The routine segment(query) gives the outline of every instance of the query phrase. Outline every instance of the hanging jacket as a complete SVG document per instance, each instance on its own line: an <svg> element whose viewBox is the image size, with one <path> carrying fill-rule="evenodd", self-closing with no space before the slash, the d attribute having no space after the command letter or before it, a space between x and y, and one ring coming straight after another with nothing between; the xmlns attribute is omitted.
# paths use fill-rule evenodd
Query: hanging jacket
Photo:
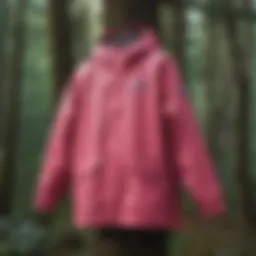
<svg viewBox="0 0 256 256"><path fill-rule="evenodd" d="M72 205L72 219L77 228L115 227L142 228L179 228L182 219L181 214L180 192L183 185L188 188L204 216L212 216L224 213L225 206L219 182L210 157L199 129L191 106L184 90L178 69L174 61L163 49L155 33L149 29L144 29L136 40L128 45L113 45L102 42L95 48L88 60L81 64L75 72L64 94L50 133L43 164L39 175L35 198L35 208L38 212L45 213L53 211L66 189L69 188Z"/></svg>

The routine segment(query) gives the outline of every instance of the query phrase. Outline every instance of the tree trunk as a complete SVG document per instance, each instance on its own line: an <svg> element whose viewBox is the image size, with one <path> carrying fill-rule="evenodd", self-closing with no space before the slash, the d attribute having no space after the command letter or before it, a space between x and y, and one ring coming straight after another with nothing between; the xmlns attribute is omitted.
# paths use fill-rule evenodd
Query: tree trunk
<svg viewBox="0 0 256 256"><path fill-rule="evenodd" d="M174 0L172 1L173 7L173 24L172 22L173 28L173 52L176 57L182 72L185 79L186 81L186 38L187 21L186 18L186 10L185 6L182 1L178 0Z"/></svg>
<svg viewBox="0 0 256 256"><path fill-rule="evenodd" d="M7 56L6 51L7 34L9 19L9 13L8 2L7 0L4 0L0 1L0 169L1 167L1 155L3 154L2 150L2 146L3 140L2 142L3 134L2 136L3 131L4 111L4 101L5 87L6 75L5 75L7 70L6 67L6 60Z"/></svg>
<svg viewBox="0 0 256 256"><path fill-rule="evenodd" d="M230 72L230 59L227 53L227 41L226 37L223 33L223 24L221 24L220 19L214 17L214 11L222 3L217 1L209 4L209 8L213 12L209 12L206 18L205 23L206 44L205 63L203 71L203 76L205 79L206 105L206 121L205 123L209 146L211 152L216 163L218 170L223 170L222 177L229 177L225 174L228 172L229 161L231 153L228 154L224 157L225 152L232 152L233 146L231 142L233 139L233 122L232 108L234 101L234 87L230 87L232 78L232 72Z"/></svg>
<svg viewBox="0 0 256 256"><path fill-rule="evenodd" d="M67 82L68 78L72 71L73 67L72 35L69 11L70 4L70 0L48 0L48 10L49 24L51 44L52 63L53 69L54 99L54 103L57 102L63 89Z"/></svg>
<svg viewBox="0 0 256 256"><path fill-rule="evenodd" d="M256 230L256 210L255 206L254 193L255 189L252 187L250 174L249 171L249 140L250 142L249 134L250 110L250 89L252 82L252 78L245 51L241 46L239 42L239 34L238 21L236 16L231 12L227 12L230 14L226 16L225 23L230 45L230 54L233 61L233 65L235 78L238 89L239 102L238 117L238 150L237 177L238 182L240 190L241 200L243 213L246 220L248 224L248 226ZM227 0L227 6L226 7L229 11L231 6L231 1Z"/></svg>
<svg viewBox="0 0 256 256"><path fill-rule="evenodd" d="M48 21L50 36L50 41L52 61L53 92L53 109L57 106L63 90L67 83L72 72L73 66L73 58L74 60L72 45L72 40L73 32L72 34L71 13L71 0L48 0ZM52 216L45 215L41 216L39 215L40 222L50 222ZM65 210L69 209L69 207L64 207Z"/></svg>
<svg viewBox="0 0 256 256"><path fill-rule="evenodd" d="M14 179L17 155L17 139L20 114L20 100L22 76L23 72L22 72L24 56L25 40L25 31L26 25L25 23L26 11L28 0L17 1L15 17L12 30L13 30L12 41L13 39L13 51L10 57L10 67L8 75L8 89L7 93L8 101L6 114L4 144L4 155L2 167L3 169L0 181L1 181L0 192L0 216L6 216L10 215L12 208L12 203L14 188Z"/></svg>
<svg viewBox="0 0 256 256"><path fill-rule="evenodd" d="M0 86L0 94L2 98L3 92L3 88L5 69L4 71L5 66L6 52L6 38L8 23L9 19L9 15L8 1L6 0L1 0L0 5L0 77L1 81ZM0 100L1 103L3 101L1 100Z"/></svg>
<svg viewBox="0 0 256 256"><path fill-rule="evenodd" d="M205 62L203 70L203 75L205 78L205 83L206 89L205 87L207 103L206 124L206 130L211 151L216 159L217 157L218 146L216 144L219 125L219 117L220 111L219 106L218 91L216 88L216 82L218 59L218 43L219 41L218 24L212 15L208 15L206 19L205 26L205 35L206 33L205 40Z"/></svg>
<svg viewBox="0 0 256 256"><path fill-rule="evenodd" d="M74 40L74 59L79 62L88 54L90 38L89 39L90 34L89 21L89 12L88 3L74 2L72 8L73 12L72 13L72 33Z"/></svg>

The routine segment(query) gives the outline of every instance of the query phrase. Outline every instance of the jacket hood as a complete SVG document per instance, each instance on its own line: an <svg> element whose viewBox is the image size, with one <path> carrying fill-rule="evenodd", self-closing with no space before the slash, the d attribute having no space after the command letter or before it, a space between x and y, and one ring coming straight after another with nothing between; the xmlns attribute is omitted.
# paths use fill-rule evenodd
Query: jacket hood
<svg viewBox="0 0 256 256"><path fill-rule="evenodd" d="M99 44L95 48L92 57L94 58L98 65L102 65L110 68L117 68L117 69L126 67L136 63L146 55L159 46L160 42L156 34L153 29L147 28L128 28L130 29L125 29L113 31L109 31L103 35L101 39ZM116 41L116 38L120 38L118 40L119 42Z"/></svg>

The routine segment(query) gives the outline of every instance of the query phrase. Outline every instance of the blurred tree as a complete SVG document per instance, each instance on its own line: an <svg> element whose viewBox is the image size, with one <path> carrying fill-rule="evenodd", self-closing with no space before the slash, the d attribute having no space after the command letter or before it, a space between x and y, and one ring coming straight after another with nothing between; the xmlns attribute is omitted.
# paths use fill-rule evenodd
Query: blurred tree
<svg viewBox="0 0 256 256"><path fill-rule="evenodd" d="M0 3L0 167L1 165L1 155L3 154L2 149L2 142L3 116L4 110L3 112L4 106L4 87L5 83L6 57L6 52L7 48L6 48L8 24L9 18L9 12L8 1L6 0L2 0Z"/></svg>
<svg viewBox="0 0 256 256"><path fill-rule="evenodd" d="M6 95L8 98L4 131L4 141L3 145L4 151L4 155L2 167L3 169L1 180L0 193L0 216L2 217L9 216L12 210L12 203L14 188L14 179L16 163L17 144L17 140L20 112L20 99L22 75L25 45L25 34L26 22L25 16L28 4L28 0L24 0L22 1L18 1L15 9L12 31L13 48L10 57L10 65L8 69L7 81L8 85L8 90Z"/></svg>
<svg viewBox="0 0 256 256"><path fill-rule="evenodd" d="M255 191L252 182L249 169L249 126L251 113L250 104L250 88L252 84L252 77L248 63L248 59L244 49L241 47L240 40L240 36L237 16L231 10L233 2L229 0L225 1L227 13L225 20L226 28L229 39L230 49L230 54L233 62L234 74L238 90L239 101L238 110L238 151L237 174L237 179L239 186L243 213L248 225L252 227L256 230L256 212L254 195ZM252 1L247 1L247 8L251 8Z"/></svg>
<svg viewBox="0 0 256 256"><path fill-rule="evenodd" d="M3 94L3 90L4 72L5 64L4 66L5 61L6 53L5 55L6 47L6 43L7 39L6 39L8 23L9 19L9 12L8 1L6 0L2 0L0 3L0 66L0 76L1 80L0 87L0 93L1 97ZM1 99L0 102L2 102Z"/></svg>
<svg viewBox="0 0 256 256"><path fill-rule="evenodd" d="M72 71L73 67L72 35L70 17L70 0L48 0L48 13L50 34L51 46L52 64L53 69L54 91L54 103L58 100L63 88L66 84L68 78Z"/></svg>
<svg viewBox="0 0 256 256"><path fill-rule="evenodd" d="M74 52L75 60L77 61L81 61L88 54L89 46L89 29L90 31L89 24L89 12L88 3L81 0L77 0L75 1L74 1L71 7L72 29L74 41L73 48L74 46Z"/></svg>
<svg viewBox="0 0 256 256"><path fill-rule="evenodd" d="M187 27L187 20L186 7L184 3L184 1L176 0L172 0L173 8L173 14L172 12L173 20L172 24L173 36L173 52L176 57L182 72L185 79L186 81L186 59L187 35L186 31Z"/></svg>
<svg viewBox="0 0 256 256"><path fill-rule="evenodd" d="M233 74L231 71L231 59L227 52L227 38L223 30L223 24L220 15L216 15L216 10L219 10L222 3L222 1L217 1L211 2L209 1L208 10L209 10L205 16L205 51L203 72L203 76L205 79L205 84L206 100L205 105L206 109L206 113L205 123L209 146L217 167L221 175L225 189L229 190L233 185L230 186L231 182L230 177L232 176L231 171L231 159L234 154L234 148L233 144L234 136L234 106L236 103L234 99L236 90L234 86L232 86L234 82ZM232 191L228 191L228 196Z"/></svg>
<svg viewBox="0 0 256 256"><path fill-rule="evenodd" d="M219 58L218 53L218 44L220 33L219 29L218 22L213 15L212 11L218 2L211 3L209 4L211 10L209 14L204 18L206 18L205 27L205 61L203 71L203 77L205 77L205 87L207 102L207 106L206 121L206 129L209 143L211 151L216 159L218 154L218 136L219 122L222 120L219 120L221 110L219 107L218 87L217 83L218 62Z"/></svg>

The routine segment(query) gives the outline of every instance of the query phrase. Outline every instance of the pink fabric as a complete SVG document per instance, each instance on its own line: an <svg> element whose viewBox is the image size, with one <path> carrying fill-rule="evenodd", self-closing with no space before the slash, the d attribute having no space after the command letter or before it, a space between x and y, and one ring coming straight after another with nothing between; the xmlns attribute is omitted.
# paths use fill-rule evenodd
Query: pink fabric
<svg viewBox="0 0 256 256"><path fill-rule="evenodd" d="M138 41L128 46L107 46L100 44L86 63L81 65L75 73L69 87L65 93L50 134L43 166L39 176L35 200L35 207L38 212L51 212L63 194L64 190L69 187L71 191L74 224L79 228L94 227L164 228L177 228L181 224L180 189L182 183L186 185L206 216L222 214L225 210L225 205L217 176L192 112L192 108L183 90L176 64L163 50L152 30L145 30Z"/></svg>

